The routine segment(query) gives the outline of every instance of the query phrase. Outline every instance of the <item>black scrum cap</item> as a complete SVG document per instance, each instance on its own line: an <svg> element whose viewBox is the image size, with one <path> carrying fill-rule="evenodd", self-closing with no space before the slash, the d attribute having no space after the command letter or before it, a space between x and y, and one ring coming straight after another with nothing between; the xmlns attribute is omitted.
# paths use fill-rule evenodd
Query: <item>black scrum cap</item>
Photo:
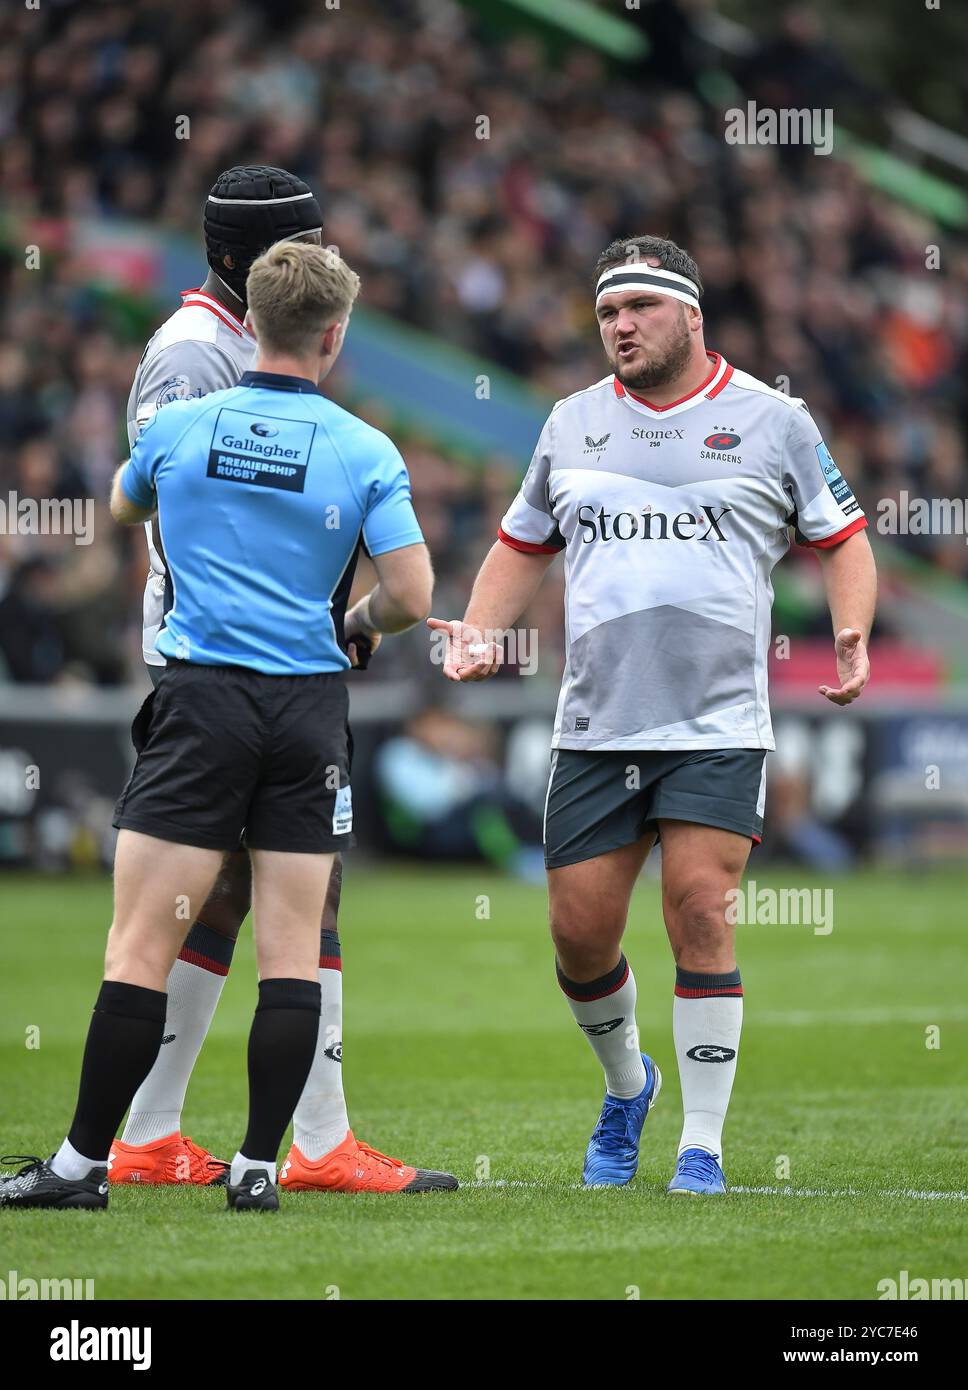
<svg viewBox="0 0 968 1390"><path fill-rule="evenodd" d="M222 173L212 188L205 205L204 226L208 263L229 287L244 300L246 279L253 261L273 243L322 229L322 214L314 194L302 179L284 170L270 166L235 166ZM231 272L223 264L224 255L231 255L235 264Z"/></svg>

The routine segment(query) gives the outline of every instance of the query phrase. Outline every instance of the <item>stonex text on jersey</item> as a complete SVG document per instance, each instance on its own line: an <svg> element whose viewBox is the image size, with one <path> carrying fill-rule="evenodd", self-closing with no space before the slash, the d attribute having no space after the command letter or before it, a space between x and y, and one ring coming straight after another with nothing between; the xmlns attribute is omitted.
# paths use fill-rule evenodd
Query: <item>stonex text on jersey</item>
<svg viewBox="0 0 968 1390"><path fill-rule="evenodd" d="M404 462L390 439L323 396L308 379L248 371L237 386L193 400L169 402L144 425L121 477L123 490L135 505L147 510L156 504L173 597L156 642L160 655L206 665L241 666L273 675L305 675L346 669L350 664L342 648L342 622L359 546L374 556L422 541Z"/></svg>
<svg viewBox="0 0 968 1390"><path fill-rule="evenodd" d="M556 716L553 746L576 749L774 748L767 689L767 657L771 632L772 569L788 548L791 526L801 544L825 548L839 543L868 523L805 406L711 355L709 377L696 391L669 406L657 408L610 376L556 404L542 432L520 492L501 522L501 540L530 554L565 550L567 659Z"/></svg>

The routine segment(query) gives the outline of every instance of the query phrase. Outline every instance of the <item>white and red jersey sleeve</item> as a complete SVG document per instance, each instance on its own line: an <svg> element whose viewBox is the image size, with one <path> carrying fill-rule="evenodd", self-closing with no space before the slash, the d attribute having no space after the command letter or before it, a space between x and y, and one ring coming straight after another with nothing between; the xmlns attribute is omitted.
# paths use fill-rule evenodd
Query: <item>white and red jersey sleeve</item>
<svg viewBox="0 0 968 1390"><path fill-rule="evenodd" d="M867 526L867 519L849 484L838 468L806 406L802 404L791 411L783 444L783 485L791 499L797 543L817 548L830 548Z"/></svg>
<svg viewBox="0 0 968 1390"><path fill-rule="evenodd" d="M509 546L524 553L537 554L553 554L565 548L565 541L559 531L550 490L550 482L554 442L553 412L543 428L529 466L518 493L504 517L499 528L499 538Z"/></svg>

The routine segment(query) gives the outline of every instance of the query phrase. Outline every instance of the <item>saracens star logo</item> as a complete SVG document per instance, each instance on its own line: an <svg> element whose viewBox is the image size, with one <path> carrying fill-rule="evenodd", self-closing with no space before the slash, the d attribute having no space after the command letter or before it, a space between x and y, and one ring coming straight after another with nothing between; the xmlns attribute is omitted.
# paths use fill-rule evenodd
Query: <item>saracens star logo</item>
<svg viewBox="0 0 968 1390"><path fill-rule="evenodd" d="M695 1046L687 1051L687 1057L700 1062L723 1063L733 1060L736 1056L736 1050L723 1046L706 1044Z"/></svg>
<svg viewBox="0 0 968 1390"><path fill-rule="evenodd" d="M708 448L721 451L733 449L741 442L741 436L733 431L724 430L714 432L705 438L704 445Z"/></svg>

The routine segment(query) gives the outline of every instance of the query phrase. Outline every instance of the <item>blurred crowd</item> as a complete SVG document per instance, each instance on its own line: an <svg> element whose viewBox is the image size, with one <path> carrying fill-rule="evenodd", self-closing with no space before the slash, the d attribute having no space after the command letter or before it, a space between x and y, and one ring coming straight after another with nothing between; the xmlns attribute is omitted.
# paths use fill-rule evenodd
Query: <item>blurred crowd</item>
<svg viewBox="0 0 968 1390"><path fill-rule="evenodd" d="M866 184L849 163L794 147L730 146L682 24L655 25L651 61L623 69L584 47L549 54L539 37L495 35L453 0L353 0L352 4L155 0L77 4L46 0L41 9L10 8L0 20L0 173L7 211L32 216L43 251L39 269L24 272L22 248L8 245L0 272L0 496L105 498L111 473L125 453L124 406L144 340L174 305L156 303L126 318L91 288L69 256L57 255L58 229L70 216L141 220L199 238L199 282L205 273L199 226L204 195L221 169L241 161L286 165L318 189L326 217L324 235L362 275L364 303L493 360L557 398L605 375L593 314L591 275L598 252L616 235L655 232L688 247L703 272L707 344L738 366L807 400L838 462L872 516L881 497L968 497L968 251L964 242ZM121 682L137 670L144 557L140 535L117 535L99 501L93 545L0 534L0 673L17 680ZM439 612L456 616L526 458L460 466L426 438L398 435L440 580ZM824 74L824 101L863 102L866 92L795 10L731 74L746 95L779 105L801 103L804 71ZM560 575L553 576L529 619L542 633L542 672L556 679L561 656ZM902 536L895 542L968 579L965 537ZM372 677L417 664L416 636L382 653ZM658 4L651 18L682 19L688 7ZM176 121L190 114L190 138L176 139ZM363 413L382 424L378 398Z"/></svg>

